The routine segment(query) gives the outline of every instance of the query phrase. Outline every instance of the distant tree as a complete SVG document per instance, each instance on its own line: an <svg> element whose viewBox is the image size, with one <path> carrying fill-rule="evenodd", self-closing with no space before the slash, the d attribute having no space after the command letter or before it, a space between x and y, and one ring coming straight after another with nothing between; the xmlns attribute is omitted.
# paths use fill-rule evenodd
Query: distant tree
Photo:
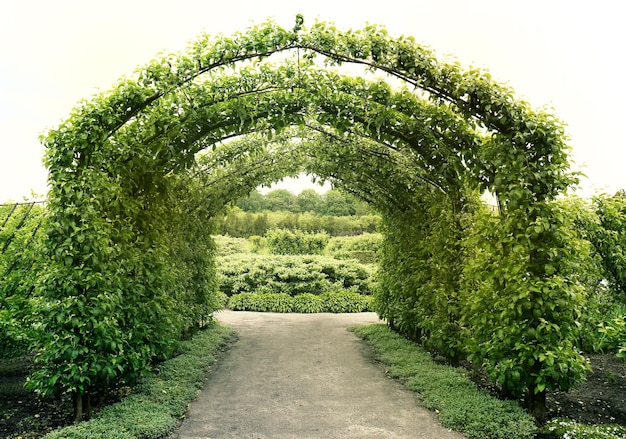
<svg viewBox="0 0 626 439"><path fill-rule="evenodd" d="M322 196L317 192L313 189L305 189L298 194L296 198L296 203L297 211L302 213L307 212L318 212L321 207L323 203Z"/></svg>
<svg viewBox="0 0 626 439"><path fill-rule="evenodd" d="M267 204L264 196L258 190L254 190L246 197L241 199L237 202L237 206L242 210L248 212L261 212L267 209Z"/></svg>
<svg viewBox="0 0 626 439"><path fill-rule="evenodd" d="M334 216L349 216L355 214L354 198L336 189L331 189L324 194L325 209L324 214Z"/></svg>
<svg viewBox="0 0 626 439"><path fill-rule="evenodd" d="M271 211L293 211L296 205L296 196L288 190L284 189L277 189L271 191L265 196L266 208Z"/></svg>

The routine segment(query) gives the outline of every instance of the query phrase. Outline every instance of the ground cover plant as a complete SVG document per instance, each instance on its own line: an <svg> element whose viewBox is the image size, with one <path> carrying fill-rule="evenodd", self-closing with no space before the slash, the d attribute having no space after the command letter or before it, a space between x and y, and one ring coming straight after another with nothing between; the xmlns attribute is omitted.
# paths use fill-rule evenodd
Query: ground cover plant
<svg viewBox="0 0 626 439"><path fill-rule="evenodd" d="M478 390L472 381L468 378L464 369L453 368L435 363L430 354L391 330L386 325L371 325L352 328L353 332L368 342L372 348L376 359L384 365L387 374L403 382L406 387L418 393L425 406L437 412L440 420L444 426L461 432L470 439L529 439L534 437L537 430L534 419L515 402L498 400L485 391Z"/></svg>
<svg viewBox="0 0 626 439"><path fill-rule="evenodd" d="M17 395L7 397L7 401L14 404L10 407L4 407L4 400L0 405L2 412L0 423L0 435L11 439L45 437L50 439L97 438L107 439L130 438L151 438L164 437L174 429L180 419L186 412L188 405L197 395L204 382L205 375L218 354L232 336L230 328L210 323L192 338L179 344L174 357L158 365L152 373L146 376L133 388L122 389L117 396L117 400L95 412L90 420L76 425L62 427L72 422L67 412L63 412L72 401L65 401L62 405L53 398L38 401L22 391ZM3 382L0 377L0 392L5 396ZM24 369L18 375L23 383ZM21 414L14 411L19 408L26 412ZM13 417L16 422L9 424Z"/></svg>

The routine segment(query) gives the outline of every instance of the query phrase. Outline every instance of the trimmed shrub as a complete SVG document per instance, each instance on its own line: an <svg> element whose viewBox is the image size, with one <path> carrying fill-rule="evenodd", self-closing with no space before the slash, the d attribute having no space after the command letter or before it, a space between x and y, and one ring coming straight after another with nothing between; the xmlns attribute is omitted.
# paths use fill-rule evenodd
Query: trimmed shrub
<svg viewBox="0 0 626 439"><path fill-rule="evenodd" d="M225 235L214 235L213 238L215 242L218 256L226 256L234 254L243 253L250 253L252 250L252 243L248 239L242 238L233 237Z"/></svg>
<svg viewBox="0 0 626 439"><path fill-rule="evenodd" d="M380 250L382 241L382 234L378 233L366 233L361 235L353 236L335 237L331 238L324 253L337 259L355 259L364 264L374 264L378 262L378 254Z"/></svg>
<svg viewBox="0 0 626 439"><path fill-rule="evenodd" d="M259 311L273 312L286 313L291 312L293 308L293 298L287 294L283 293L266 293L262 294L258 294Z"/></svg>
<svg viewBox="0 0 626 439"><path fill-rule="evenodd" d="M368 297L349 291L343 291L341 292L330 292L324 293L321 297L324 311L334 313L356 313L370 310L371 301Z"/></svg>
<svg viewBox="0 0 626 439"><path fill-rule="evenodd" d="M229 296L246 292L273 293L285 293L294 296L305 293L320 294L326 291L337 290L349 290L369 295L374 290L373 268L353 261L339 261L332 258L319 256L297 256L241 254L218 258L218 282L220 290Z"/></svg>
<svg viewBox="0 0 626 439"><path fill-rule="evenodd" d="M271 254L284 255L310 255L312 254L321 255L328 243L329 237L327 233L310 233L297 230L292 231L283 229L270 230L266 233L267 245L268 249Z"/></svg>
<svg viewBox="0 0 626 439"><path fill-rule="evenodd" d="M236 311L277 312L283 313L288 312L313 313L318 312L347 313L354 313L367 311L371 309L372 296L364 296L357 293L346 291L348 292L329 292L319 296L306 293L293 297L283 293L242 293L231 296L228 305L231 310Z"/></svg>
<svg viewBox="0 0 626 439"><path fill-rule="evenodd" d="M228 305L231 310L238 311L274 312L284 313L293 311L293 298L287 294L283 293L242 293L231 296Z"/></svg>
<svg viewBox="0 0 626 439"><path fill-rule="evenodd" d="M293 298L293 312L300 313L316 313L323 312L324 309L322 299L321 297L313 294L307 293L302 294L298 295Z"/></svg>

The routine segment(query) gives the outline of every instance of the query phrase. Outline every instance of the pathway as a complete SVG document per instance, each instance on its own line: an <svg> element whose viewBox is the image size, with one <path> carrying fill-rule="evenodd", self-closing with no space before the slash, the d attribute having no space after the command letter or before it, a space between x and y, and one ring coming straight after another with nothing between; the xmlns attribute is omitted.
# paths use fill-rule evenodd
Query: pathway
<svg viewBox="0 0 626 439"><path fill-rule="evenodd" d="M172 437L183 439L207 438L268 439L367 439L371 438L416 439L460 439L464 436L441 427L432 413L421 407L415 395L387 377L373 361L368 346L345 328L352 325L378 322L377 316L372 313L348 314L283 314L223 311L217 314L218 320L234 328L240 338L215 365L199 398L192 404L185 420Z"/></svg>

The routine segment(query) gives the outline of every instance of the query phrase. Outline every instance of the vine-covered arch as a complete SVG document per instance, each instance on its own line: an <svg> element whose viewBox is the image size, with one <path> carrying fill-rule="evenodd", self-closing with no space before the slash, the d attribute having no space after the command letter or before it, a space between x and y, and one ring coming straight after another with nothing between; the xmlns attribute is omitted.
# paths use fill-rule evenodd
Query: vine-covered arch
<svg viewBox="0 0 626 439"><path fill-rule="evenodd" d="M120 380L133 381L154 357L167 355L175 338L216 309L213 246L205 221L232 200L264 182L303 171L317 174L373 204L384 216L386 241L378 312L390 322L454 359L464 355L484 363L499 382L511 390L543 395L547 386L567 388L580 377L585 365L572 344L574 322L580 293L557 269L567 255L563 220L549 203L571 183L562 127L551 115L535 111L484 73L437 61L432 54L409 38L392 38L379 26L345 33L324 22L305 29L300 16L292 30L269 22L230 37L202 35L184 54L159 58L106 93L78 105L68 120L45 137L50 178L48 243L51 259L40 285L47 304L42 328L47 332L31 384L43 392L95 393ZM354 77L330 68L343 63L361 64L392 79ZM483 214L478 196L486 190L496 195L500 206L499 215ZM296 56L272 56L291 51Z"/></svg>

